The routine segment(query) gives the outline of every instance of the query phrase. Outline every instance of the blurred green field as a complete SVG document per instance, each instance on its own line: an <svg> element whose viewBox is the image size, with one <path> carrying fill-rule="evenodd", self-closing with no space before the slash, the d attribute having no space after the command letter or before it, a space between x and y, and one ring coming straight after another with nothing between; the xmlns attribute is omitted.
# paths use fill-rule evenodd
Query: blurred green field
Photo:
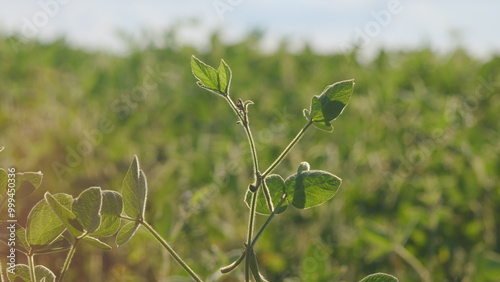
<svg viewBox="0 0 500 282"><path fill-rule="evenodd" d="M395 275L402 281L420 281L429 272L433 281L500 281L500 176L500 126L500 56L479 62L460 48L446 55L439 55L426 47L409 51L381 51L372 61L360 62L358 48L343 54L320 55L308 48L290 54L285 41L279 50L270 54L259 51L260 36L255 32L236 45L224 45L217 34L212 35L210 50L203 52L175 41L174 31L165 35L166 47L130 48L130 54L121 56L80 50L69 46L62 40L50 43L23 42L13 37L0 39L0 145L6 147L0 155L0 167L16 167L18 171L43 171L42 187L18 206L19 218L26 218L31 206L42 198L44 192L77 194L91 186L118 190L133 155L137 154L148 178L149 190L147 218L202 277L219 281L242 281L242 268L220 279L218 269L238 257L245 241L248 209L242 202L246 187L252 181L250 157L244 133L231 110L223 100L197 87L189 67L192 54L215 66L222 57L233 70L232 97L255 101L249 110L261 167L267 167L305 123L302 110L309 107L311 96L320 94L326 85L353 77L356 81L353 98L343 113L333 124L335 131L331 134L312 128L275 172L290 176L301 161L309 161L311 168L330 171L343 179L343 184L334 199L317 208L301 211L292 208L278 216L255 247L262 270L271 281L357 281L368 274L381 271ZM77 251L66 281L189 281L185 273L147 232L140 232L127 245L107 253L84 245ZM35 258L37 263L44 264L58 274L66 255L62 253ZM262 224L266 217L259 216L257 224Z"/></svg>

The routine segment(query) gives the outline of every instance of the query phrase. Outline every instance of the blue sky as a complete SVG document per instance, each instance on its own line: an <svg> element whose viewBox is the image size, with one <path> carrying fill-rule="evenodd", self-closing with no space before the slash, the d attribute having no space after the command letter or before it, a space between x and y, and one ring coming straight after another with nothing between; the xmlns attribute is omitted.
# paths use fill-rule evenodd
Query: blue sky
<svg viewBox="0 0 500 282"><path fill-rule="evenodd" d="M14 1L0 0L0 31L6 34L16 33L27 39L34 38L49 40L63 36L73 45L91 49L102 49L120 52L124 50L124 44L117 34L119 30L139 38L146 31L153 37L161 38L161 32L176 23L197 19L199 24L185 24L178 35L180 40L202 47L207 46L209 34L214 30L221 30L224 39L230 42L239 41L248 31L257 28L265 33L263 47L272 50L284 36L297 48L307 41L319 52L330 52L346 50L357 39L366 53L373 52L379 48L414 48L425 44L440 52L446 52L459 42L477 57L487 57L500 51L500 38L498 34L500 1L486 0L469 1L451 0L432 1L400 0L373 1L369 0L266 0L196 0L174 1L146 0L140 1L54 0Z"/></svg>

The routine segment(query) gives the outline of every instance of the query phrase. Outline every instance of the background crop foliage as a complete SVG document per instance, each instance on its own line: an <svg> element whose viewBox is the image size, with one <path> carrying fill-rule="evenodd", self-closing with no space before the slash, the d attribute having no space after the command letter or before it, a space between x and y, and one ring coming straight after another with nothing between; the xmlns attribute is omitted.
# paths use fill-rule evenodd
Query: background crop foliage
<svg viewBox="0 0 500 282"><path fill-rule="evenodd" d="M228 46L221 44L215 33L210 50L198 56L213 66L223 57L235 74L231 87L238 90L235 95L255 102L262 117L252 119L257 148L267 148L258 155L264 167L277 156L303 123L302 108L330 82L356 77L356 93L331 135L312 129L275 171L286 175L305 159L315 168L323 168L342 176L343 185L334 199L315 209L287 211L287 216L276 216L256 248L261 269L272 282L287 278L307 281L358 280L370 273L381 271L393 274L403 281L419 281L418 267L410 263L414 257L435 281L487 281L498 277L494 270L499 265L500 242L497 235L500 222L496 214L499 208L500 132L498 123L500 78L500 57L483 62L473 59L460 49L446 55L438 55L427 49L402 52L381 52L370 62L358 62L356 50L346 54L318 55L307 48L291 55L285 45L274 53L264 54L258 51L259 34L252 34L239 44ZM43 197L44 192L78 194L88 187L98 185L107 190L118 190L134 153L140 156L142 168L148 175L149 195L146 216L154 226L199 273L206 277L241 254L241 238L245 237L246 209L234 209L252 178L246 161L251 157L243 133L224 103L202 92L194 83L189 63L192 54L200 54L193 47L177 44L173 31L166 34L167 48L150 46L140 51L131 46L131 54L124 56L85 52L71 48L61 40L47 45L35 42L21 43L17 53L12 50L12 37L0 40L0 146L7 147L0 155L0 167L16 166L18 171L43 171L43 184L34 194L22 201L17 211L18 220L25 219L30 208ZM78 278L89 281L153 281L186 275L146 232L140 232L126 245L109 253L82 245L76 254L70 270L66 276L68 281ZM57 270L64 262L64 254L52 254L37 261ZM241 280L237 272L227 278Z"/></svg>

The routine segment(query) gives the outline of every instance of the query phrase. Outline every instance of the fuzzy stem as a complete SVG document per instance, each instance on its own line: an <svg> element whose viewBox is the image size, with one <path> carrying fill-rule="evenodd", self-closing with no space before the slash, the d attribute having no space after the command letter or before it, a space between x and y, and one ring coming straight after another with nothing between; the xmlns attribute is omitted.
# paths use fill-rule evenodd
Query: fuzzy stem
<svg viewBox="0 0 500 282"><path fill-rule="evenodd" d="M28 257L28 262L30 278L31 281L36 281L35 274L35 269L34 256L33 254L29 254ZM3 282L3 277L2 280Z"/></svg>
<svg viewBox="0 0 500 282"><path fill-rule="evenodd" d="M248 252L249 248L251 248L253 234L255 221L256 207L258 192L257 194L256 192L252 194L251 207L248 225L248 230L246 248L245 252ZM250 257L247 253L246 255L245 264L245 280L246 282L250 281Z"/></svg>
<svg viewBox="0 0 500 282"><path fill-rule="evenodd" d="M276 207L269 217L268 217L266 221L257 234L251 243L250 246L253 247L264 231L267 228L271 221L286 199L286 194L283 194L281 200Z"/></svg>
<svg viewBox="0 0 500 282"><path fill-rule="evenodd" d="M193 279L198 282L202 282L202 281L199 277L182 259L173 249L158 233L154 228L145 221L140 221L141 225L143 225L160 243L170 254L174 259L184 270L188 272Z"/></svg>
<svg viewBox="0 0 500 282"><path fill-rule="evenodd" d="M81 239L82 238L75 238L75 242L74 243L71 247L69 251L65 261L59 277L58 280L59 282L63 281L65 273L66 273L68 269L72 259L76 251L76 248L79 243Z"/></svg>
<svg viewBox="0 0 500 282"><path fill-rule="evenodd" d="M302 137L306 131L312 123L312 121L309 121L298 133L294 138L284 150L278 157L269 167L262 175L263 179L271 173L281 162L284 159L294 146Z"/></svg>

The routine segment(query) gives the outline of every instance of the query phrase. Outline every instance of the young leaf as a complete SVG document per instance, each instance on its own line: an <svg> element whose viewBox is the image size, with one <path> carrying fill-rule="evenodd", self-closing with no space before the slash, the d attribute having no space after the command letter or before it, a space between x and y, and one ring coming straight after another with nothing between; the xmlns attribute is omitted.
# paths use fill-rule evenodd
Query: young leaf
<svg viewBox="0 0 500 282"><path fill-rule="evenodd" d="M128 242L133 235L134 235L137 230L139 226L139 222L129 222L123 226L119 231L116 237L116 242L117 246L119 246L123 245Z"/></svg>
<svg viewBox="0 0 500 282"><path fill-rule="evenodd" d="M217 70L214 68L206 64L194 56L192 56L191 61L191 66L193 75L198 79L197 85L215 94L223 96L227 96L229 94L229 90L232 74L230 69L228 65L222 60Z"/></svg>
<svg viewBox="0 0 500 282"><path fill-rule="evenodd" d="M297 168L297 173L302 173L300 172L308 171L310 170L310 166L308 162L301 162L299 165L298 170Z"/></svg>
<svg viewBox="0 0 500 282"><path fill-rule="evenodd" d="M123 201L121 196L118 192L109 190L103 190L102 193L101 221L101 223L98 229L92 233L92 236L97 238L110 236L114 234L119 230L120 226L120 216L123 210Z"/></svg>
<svg viewBox="0 0 500 282"><path fill-rule="evenodd" d="M270 193L274 208L281 200L282 195L285 193L285 182L281 176L276 174L268 175L264 180L270 192ZM267 215L272 213L269 209L265 199L264 193L262 188L257 191L259 194L257 199L256 212L260 214ZM251 199L253 193L247 190L245 197L245 202L250 209ZM285 201L277 212L278 214L283 212L287 209L288 205L286 201Z"/></svg>
<svg viewBox="0 0 500 282"><path fill-rule="evenodd" d="M43 176L43 172L25 172L23 173L16 173L16 198L23 198L29 195L37 189L41 184Z"/></svg>
<svg viewBox="0 0 500 282"><path fill-rule="evenodd" d="M215 93L222 95L222 93L216 93L219 92L219 84L218 71L212 67L206 64L194 56L192 56L191 61L191 66L193 74L198 80L197 83L200 87L215 91Z"/></svg>
<svg viewBox="0 0 500 282"><path fill-rule="evenodd" d="M124 179L122 187L122 194L123 198L124 210L125 214L133 218L138 219L143 219L144 217L145 208L147 195L147 183L146 178L143 171L140 170L139 163L137 156L135 156Z"/></svg>
<svg viewBox="0 0 500 282"><path fill-rule="evenodd" d="M29 244L33 247L46 245L54 240L64 231L65 227L60 219L51 208L45 199L43 199L36 204L31 210L27 218L26 237ZM65 201L64 197L68 201L72 201L72 196L65 194L57 194L53 196L60 201Z"/></svg>
<svg viewBox="0 0 500 282"><path fill-rule="evenodd" d="M105 243L101 241L96 238L88 236L85 236L83 239L83 241L87 242L94 246L104 250L111 250L112 248L112 247Z"/></svg>
<svg viewBox="0 0 500 282"><path fill-rule="evenodd" d="M28 265L22 264L15 264L15 272L8 272L8 277L9 281L20 281L30 282L30 276L29 269ZM42 265L36 265L35 268L35 281L39 281L54 282L56 277L52 271L46 267Z"/></svg>
<svg viewBox="0 0 500 282"><path fill-rule="evenodd" d="M383 273L375 273L377 274L373 274L369 275L361 280L360 282L398 282L399 280L395 277L391 275Z"/></svg>
<svg viewBox="0 0 500 282"><path fill-rule="evenodd" d="M341 113L350 100L353 90L354 84L354 80L346 80L327 86L323 92L318 96L313 96L311 104L310 111L305 110L304 113L307 119L313 122L315 126L323 130L332 131L333 129L330 122L336 119Z"/></svg>
<svg viewBox="0 0 500 282"><path fill-rule="evenodd" d="M288 201L295 207L301 209L309 208L323 204L326 201L332 198L336 193L341 183L341 179L334 175L325 171L315 170L310 170L306 171L302 171L292 175L285 180L285 189Z"/></svg>
<svg viewBox="0 0 500 282"><path fill-rule="evenodd" d="M84 229L78 220L75 215L71 210L71 205L68 207L68 202L61 202L49 193L49 192L45 192L45 199L51 208L54 212L60 219L64 225L68 230L74 237L80 237L84 233Z"/></svg>
<svg viewBox="0 0 500 282"><path fill-rule="evenodd" d="M221 60L221 62L218 69L219 89L222 93L226 93L227 94L229 93L229 89L232 77L232 73L231 70L224 60Z"/></svg>
<svg viewBox="0 0 500 282"><path fill-rule="evenodd" d="M102 202L102 196L100 187L92 187L83 191L73 202L72 207L72 211L81 225L86 230L90 233L94 232L99 226L101 222L101 216L100 214Z"/></svg>

